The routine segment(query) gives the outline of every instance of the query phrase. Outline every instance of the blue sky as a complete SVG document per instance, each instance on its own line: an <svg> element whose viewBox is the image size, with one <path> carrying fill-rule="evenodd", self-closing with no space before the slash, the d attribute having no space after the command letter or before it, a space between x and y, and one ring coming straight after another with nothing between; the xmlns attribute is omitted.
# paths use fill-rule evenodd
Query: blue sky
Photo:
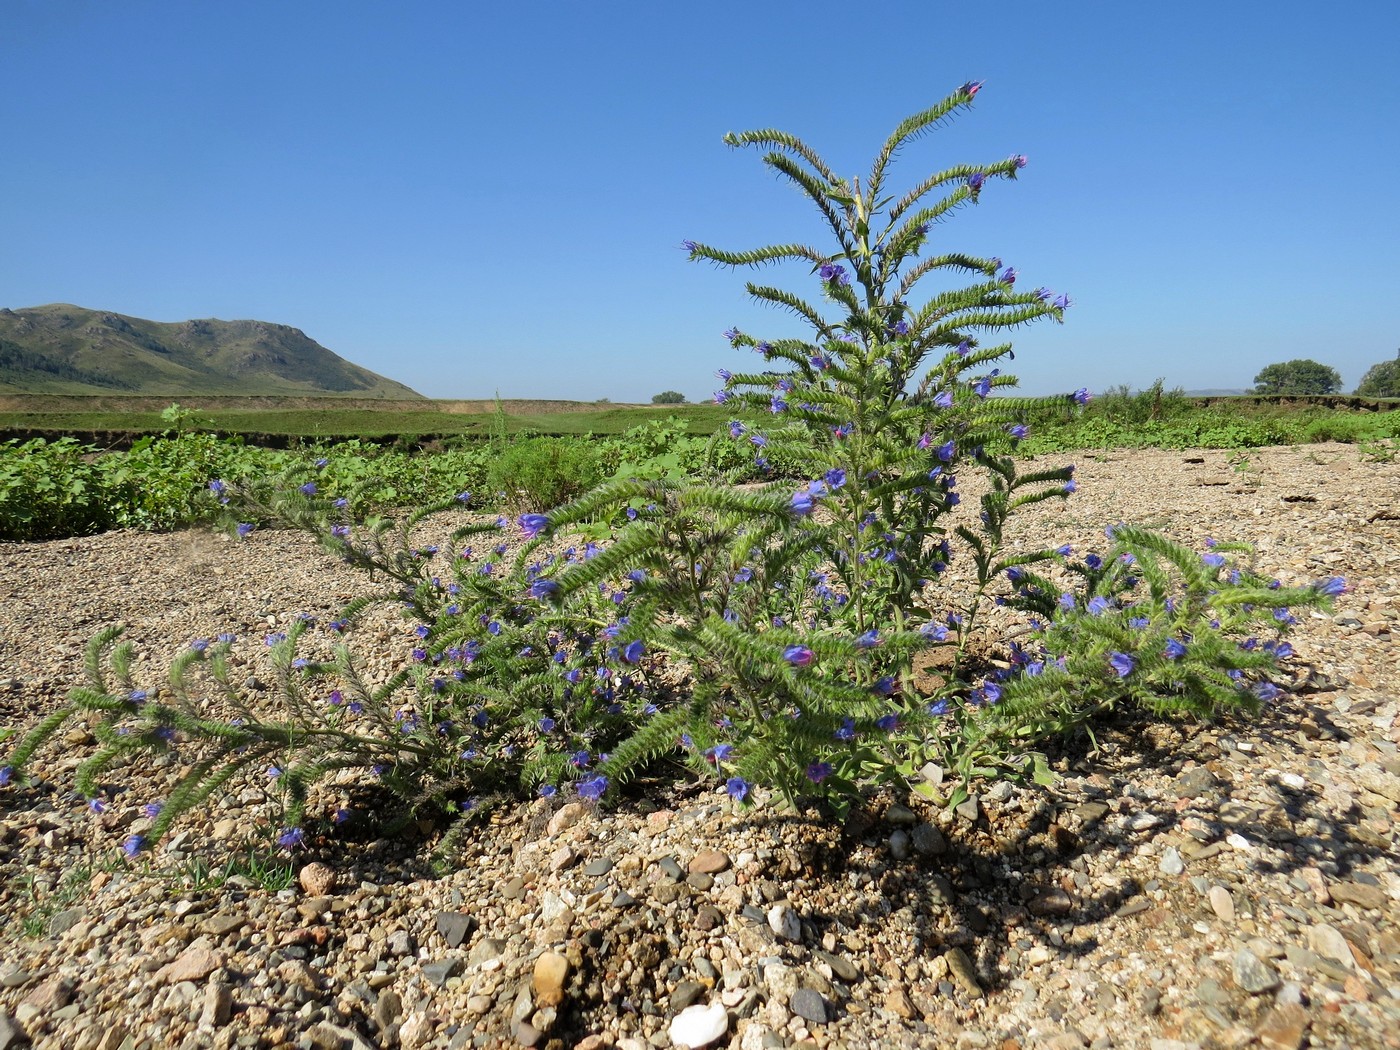
<svg viewBox="0 0 1400 1050"><path fill-rule="evenodd" d="M891 175L897 188L941 167L1029 155L1020 181L991 183L979 203L936 229L936 246L1005 258L1031 287L1046 285L1075 299L1066 321L1021 329L1014 369L1029 394L1165 380L1187 388L1246 387L1263 364L1306 356L1338 368L1349 391L1369 365L1395 357L1400 330L1400 3L1361 0L1325 18L1319 5L1290 2L869 3L791 2L465 4L421 1L0 0L0 307L66 302L161 320L254 318L294 325L346 358L435 396L646 400L663 388L708 397L714 369L736 361L720 332L734 324L763 337L800 334L784 316L746 301L743 275L685 261L684 237L734 249L821 237L815 210L762 166L757 153L725 148L723 133L772 126L800 135L843 174L859 175L895 123L973 78L987 82L972 111L905 150ZM815 279L798 266L766 277L816 297Z"/></svg>

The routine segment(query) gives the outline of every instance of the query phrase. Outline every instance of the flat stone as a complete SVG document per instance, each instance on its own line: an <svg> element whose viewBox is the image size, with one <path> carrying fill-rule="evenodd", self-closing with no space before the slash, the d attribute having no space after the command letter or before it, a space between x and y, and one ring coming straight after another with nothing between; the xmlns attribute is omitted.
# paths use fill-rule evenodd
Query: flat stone
<svg viewBox="0 0 1400 1050"><path fill-rule="evenodd" d="M221 953L203 948L191 948L182 953L173 961L156 972L154 979L156 983L173 984L183 981L199 982L224 965L224 958Z"/></svg>
<svg viewBox="0 0 1400 1050"><path fill-rule="evenodd" d="M1251 994L1260 994L1271 991L1279 986L1280 979L1276 971L1247 948L1241 947L1235 953L1232 960L1232 970L1235 982L1241 989Z"/></svg>
<svg viewBox="0 0 1400 1050"><path fill-rule="evenodd" d="M901 986L895 986L886 994L881 1008L909 1021L917 1016L916 1010L905 989Z"/></svg>
<svg viewBox="0 0 1400 1050"><path fill-rule="evenodd" d="M211 981L205 989L199 1024L205 1027L221 1027L227 1024L231 1016L233 1003L232 988L220 981Z"/></svg>
<svg viewBox="0 0 1400 1050"><path fill-rule="evenodd" d="M860 976L859 970L850 960L842 956L827 952L820 951L815 954L817 958L825 962L830 968L834 976L845 982L853 982L858 980Z"/></svg>
<svg viewBox="0 0 1400 1050"><path fill-rule="evenodd" d="M66 1006L73 999L75 988L75 981L64 977L54 977L33 989L22 1001L22 1005L30 1007L41 1014L53 1012Z"/></svg>
<svg viewBox="0 0 1400 1050"><path fill-rule="evenodd" d="M708 1006L693 1005L683 1010L670 1022L667 1033L673 1044L694 1048L706 1047L726 1035L729 1027L729 1015L721 1003L714 1003Z"/></svg>
<svg viewBox="0 0 1400 1050"><path fill-rule="evenodd" d="M980 806L978 796L972 795L954 808L954 812L962 819L969 822L975 822L980 814Z"/></svg>
<svg viewBox="0 0 1400 1050"><path fill-rule="evenodd" d="M669 1000L669 1005L672 1012L677 1013L693 1005L704 996L707 990L706 986L696 981L685 980L678 983L672 991Z"/></svg>
<svg viewBox="0 0 1400 1050"><path fill-rule="evenodd" d="M1344 936L1335 928L1326 924L1315 924L1309 928L1309 941L1312 951L1318 955L1350 969L1353 961L1351 950Z"/></svg>
<svg viewBox="0 0 1400 1050"><path fill-rule="evenodd" d="M472 915L460 912L439 912L435 917L435 927L437 931L445 940L449 948L457 948L462 944L476 926L476 921Z"/></svg>
<svg viewBox="0 0 1400 1050"><path fill-rule="evenodd" d="M818 992L810 988L803 987L797 989L790 998L789 1005L792 1012L807 1021L816 1024L826 1024L828 1015L825 1000Z"/></svg>
<svg viewBox="0 0 1400 1050"><path fill-rule="evenodd" d="M600 877L609 873L614 866L613 861L605 857L600 857L591 861L583 867L582 872L585 876L592 877Z"/></svg>
<svg viewBox="0 0 1400 1050"><path fill-rule="evenodd" d="M1290 1004L1276 1007L1268 1013L1254 1033L1263 1050L1301 1050L1309 1024L1308 1013L1302 1006Z"/></svg>
<svg viewBox="0 0 1400 1050"><path fill-rule="evenodd" d="M1096 823L1104 818L1109 813L1109 806L1101 802L1086 802L1075 807L1072 811L1075 816L1086 824Z"/></svg>
<svg viewBox="0 0 1400 1050"><path fill-rule="evenodd" d="M1379 910L1386 906L1387 896L1380 887L1357 882L1342 882L1333 884L1329 889L1332 900L1338 903L1349 903L1366 910Z"/></svg>
<svg viewBox="0 0 1400 1050"><path fill-rule="evenodd" d="M957 985L971 998L981 998L983 994L976 972L966 952L960 946L949 950L944 957L947 961L950 974Z"/></svg>
<svg viewBox="0 0 1400 1050"><path fill-rule="evenodd" d="M1066 915L1074 909L1073 901L1069 894L1057 887L1041 888L1035 896L1028 901L1026 905L1031 914L1041 917L1054 917Z"/></svg>
<svg viewBox="0 0 1400 1050"><path fill-rule="evenodd" d="M462 963L460 958L454 956L443 959L424 963L421 968L424 978L435 987L440 989L445 987L448 980L460 970Z"/></svg>
<svg viewBox="0 0 1400 1050"><path fill-rule="evenodd" d="M476 965L499 958L506 948L506 940L498 938L482 938L475 943L468 956L468 965Z"/></svg>
<svg viewBox="0 0 1400 1050"><path fill-rule="evenodd" d="M551 838L555 837L575 825L587 815L589 808L582 802L569 802L564 805L550 817L546 827L547 835Z"/></svg>
<svg viewBox="0 0 1400 1050"><path fill-rule="evenodd" d="M717 874L726 870L731 866L731 861L728 855L722 851L712 850L706 850L697 854L689 863L688 868L689 873Z"/></svg>
<svg viewBox="0 0 1400 1050"><path fill-rule="evenodd" d="M1176 778L1175 787L1178 798L1197 798L1214 791L1220 782L1211 771L1203 766L1197 766L1183 773Z"/></svg>
<svg viewBox="0 0 1400 1050"><path fill-rule="evenodd" d="M898 803L893 803L888 808L885 815L886 823L897 826L909 826L917 823L917 815L908 807Z"/></svg>
<svg viewBox="0 0 1400 1050"><path fill-rule="evenodd" d="M563 955L553 952L544 952L535 962L532 984L535 1004L540 1007L556 1007L563 1001L565 984L570 970L569 960Z"/></svg>
<svg viewBox="0 0 1400 1050"><path fill-rule="evenodd" d="M10 1050L31 1045L28 1034L16 1019L4 1013L0 1013L0 1050Z"/></svg>
<svg viewBox="0 0 1400 1050"><path fill-rule="evenodd" d="M1235 910L1232 896L1226 888L1216 884L1210 888L1207 895L1210 906L1219 919L1227 923L1233 922L1235 915Z"/></svg>
<svg viewBox="0 0 1400 1050"><path fill-rule="evenodd" d="M705 872L692 872L687 875L685 883L693 889L700 892L707 892L714 887L714 876Z"/></svg>
<svg viewBox="0 0 1400 1050"><path fill-rule="evenodd" d="M668 856L663 858L658 862L658 866L665 877L677 882L682 881L686 873L681 867L678 861L673 856Z"/></svg>

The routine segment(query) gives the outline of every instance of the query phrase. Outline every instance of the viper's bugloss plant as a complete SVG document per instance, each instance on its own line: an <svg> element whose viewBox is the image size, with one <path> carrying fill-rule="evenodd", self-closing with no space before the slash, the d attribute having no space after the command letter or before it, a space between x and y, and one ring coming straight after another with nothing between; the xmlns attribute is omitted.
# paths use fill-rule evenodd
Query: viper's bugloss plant
<svg viewBox="0 0 1400 1050"><path fill-rule="evenodd" d="M292 828L302 824L312 787L361 769L407 801L460 811L500 792L602 800L641 770L679 759L742 806L770 796L838 816L873 782L907 789L932 762L953 778L925 792L957 802L978 776L1048 776L1040 744L1120 705L1204 718L1269 702L1293 607L1326 603L1340 582L1286 590L1254 572L1232 547L1195 553L1152 531L1117 525L1104 555L1008 548L1007 524L1018 509L1074 494L1072 466L1023 469L1015 455L1036 417L1074 412L1090 399L1087 389L1052 398L1015 397L1006 331L1040 320L1063 321L1070 297L1029 283L996 256L955 252L937 243L942 221L1025 168L1024 156L939 170L898 195L885 187L896 153L969 106L981 85L969 84L895 128L863 181L842 179L801 139L770 129L725 137L730 146L765 149L763 162L812 201L832 238L828 248L796 242L736 252L686 240L688 258L736 268L795 262L806 271L805 294L751 282L749 294L806 324L804 337L723 333L740 360L718 371L733 419L718 436L733 473L708 483L616 459L613 478L563 506L462 525L444 551L415 547L415 530L431 513L459 513L471 496L396 521L359 517L355 493L328 500L312 478L289 475L272 487L222 486L241 536L257 521L295 525L389 584L378 598L399 604L410 624L406 665L386 682L368 682L352 652L355 622L373 598L352 603L318 651L308 624L271 641L286 705L274 720L229 683L224 642L191 650L171 673L171 699L136 701L119 646L115 688L100 666L116 635L99 635L88 661L93 684L21 742L11 764L18 768L72 712L99 719L102 748L80 771L80 789L94 797L105 770L142 748L185 747L191 771L157 814L142 844L237 775L274 764ZM1030 634L979 661L968 645L990 602L1021 615ZM238 718L209 718L186 683L203 667ZM939 685L915 675L916 657L944 647ZM779 462L801 480L738 485ZM962 505L960 475L985 475L976 505Z"/></svg>

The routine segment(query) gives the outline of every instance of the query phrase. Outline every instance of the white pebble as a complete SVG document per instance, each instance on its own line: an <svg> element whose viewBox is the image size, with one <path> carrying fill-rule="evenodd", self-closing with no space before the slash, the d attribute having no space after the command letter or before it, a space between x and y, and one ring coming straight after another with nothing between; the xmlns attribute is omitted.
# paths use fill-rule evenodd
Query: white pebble
<svg viewBox="0 0 1400 1050"><path fill-rule="evenodd" d="M729 1022L727 1011L721 1004L715 1003L708 1006L693 1005L680 1012L670 1023L668 1034L673 1044L696 1048L705 1046L721 1038L727 1033Z"/></svg>

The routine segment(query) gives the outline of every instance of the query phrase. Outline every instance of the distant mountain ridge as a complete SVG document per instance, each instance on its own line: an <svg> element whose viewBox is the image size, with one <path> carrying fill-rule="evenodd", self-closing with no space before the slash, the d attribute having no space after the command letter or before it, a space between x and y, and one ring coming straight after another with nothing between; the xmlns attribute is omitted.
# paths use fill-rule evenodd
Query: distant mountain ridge
<svg viewBox="0 0 1400 1050"><path fill-rule="evenodd" d="M15 393L174 395L315 395L397 400L423 397L412 389L347 361L293 327L261 321L204 319L166 323L63 304L52 304L32 308L0 309L0 392Z"/></svg>

